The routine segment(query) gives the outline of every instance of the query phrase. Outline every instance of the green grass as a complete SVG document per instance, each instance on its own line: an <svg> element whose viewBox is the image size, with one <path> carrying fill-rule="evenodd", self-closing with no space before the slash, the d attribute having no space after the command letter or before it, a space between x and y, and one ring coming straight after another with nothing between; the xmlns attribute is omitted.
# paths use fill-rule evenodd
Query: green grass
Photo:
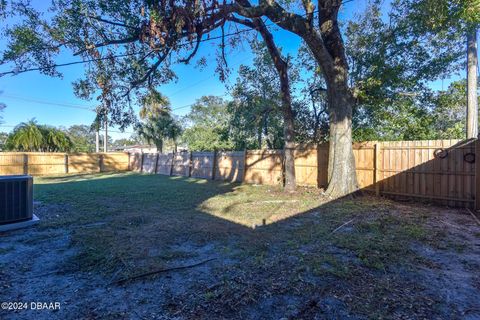
<svg viewBox="0 0 480 320"><path fill-rule="evenodd" d="M237 234L248 234L257 226L276 222L316 207L321 204L321 199L306 188L294 194L283 193L279 187L243 185L198 179L129 173L120 174L101 174L35 178L35 199L41 203L39 207L42 217L41 228L65 228L71 230L73 243L83 249L73 262L79 269L99 269L109 272L114 272L120 268L132 270L140 265L143 270L166 263L182 254L172 252L171 246L181 242L193 240L203 243L210 241L228 241L225 235L233 230ZM195 253L190 253L190 257L194 257Z"/></svg>
<svg viewBox="0 0 480 320"><path fill-rule="evenodd" d="M316 207L323 202L311 189L301 189L298 193L292 194L283 193L279 187L243 185L189 178L127 173L125 174L105 174L68 176L39 178L35 179L35 199L42 202L60 204L64 206L64 210L75 211L70 215L62 215L52 223L72 224L90 223L116 215L127 215L130 224L143 224L156 217L197 214L199 212L249 227L275 222Z"/></svg>
<svg viewBox="0 0 480 320"><path fill-rule="evenodd" d="M40 202L36 209L42 219L39 228L46 230L64 230L71 235L72 243L78 253L64 267L69 270L92 271L121 278L165 267L185 264L185 261L198 261L215 256L220 265L211 272L224 281L219 289L194 292L199 306L206 302L216 304L256 300L266 294L297 292L310 296L315 295L318 289L314 279L333 279L334 283L347 291L363 295L368 303L349 306L363 314L377 311L377 305L383 304L389 281L375 281L404 264L414 269L416 265L428 263L411 250L411 244L424 243L439 248L440 244L460 251L464 247L441 240L446 235L425 223L433 215L426 207L398 205L394 202L369 196L328 201L317 190L300 188L296 193L283 193L280 187L246 185L190 178L132 173L121 173L35 178L35 200ZM352 222L334 232L340 226L348 221ZM368 291L362 292L367 281ZM230 261L231 265L223 265L223 261Z"/></svg>
<svg viewBox="0 0 480 320"><path fill-rule="evenodd" d="M71 230L73 243L82 249L74 261L75 267L82 269L98 269L108 272L114 272L118 270L150 269L180 258L195 258L195 252L178 252L171 248L177 244L189 241L200 245L212 242L223 242L222 251L238 257L251 258L254 264L261 265L271 254L271 242L283 250L297 256L303 246L311 246L317 255L304 260L318 274L327 273L347 278L350 268L344 265L333 255L324 253L325 248L333 246L351 253L365 267L382 270L390 263L396 262L410 254L409 249L404 243L415 240L424 240L424 231L418 217L414 220L388 214L390 202L381 200L369 201L347 199L329 203L313 189L300 189L295 193L283 193L280 187L246 185L179 177L124 173L120 174L101 174L35 178L35 199L44 207L41 228L65 228ZM331 233L334 229L353 218L353 231ZM238 240L233 249L230 242L233 237Z"/></svg>
<svg viewBox="0 0 480 320"><path fill-rule="evenodd" d="M2 255L10 252L15 248L12 246L8 246L6 247L0 248L0 255Z"/></svg>

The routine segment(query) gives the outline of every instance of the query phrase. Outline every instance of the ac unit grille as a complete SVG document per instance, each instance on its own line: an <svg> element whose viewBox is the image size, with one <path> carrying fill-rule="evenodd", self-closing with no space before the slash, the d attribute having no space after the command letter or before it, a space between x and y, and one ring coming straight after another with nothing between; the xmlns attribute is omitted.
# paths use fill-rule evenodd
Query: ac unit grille
<svg viewBox="0 0 480 320"><path fill-rule="evenodd" d="M28 176L8 176L4 177L0 177L0 224L4 224L9 223L32 219L33 209L33 184L32 177Z"/></svg>

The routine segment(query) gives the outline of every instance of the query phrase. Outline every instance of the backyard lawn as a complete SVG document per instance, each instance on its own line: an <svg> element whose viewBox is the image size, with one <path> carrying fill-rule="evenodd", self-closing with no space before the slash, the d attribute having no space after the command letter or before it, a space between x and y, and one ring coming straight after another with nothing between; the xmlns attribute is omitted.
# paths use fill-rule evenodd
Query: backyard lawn
<svg viewBox="0 0 480 320"><path fill-rule="evenodd" d="M398 202L366 195L329 202L315 189L299 189L297 193L286 194L276 187L234 184L190 178L122 173L35 178L35 212L42 220L36 227L0 234L0 301L26 301L61 302L59 311L0 311L2 319L195 319L235 318L240 319L361 319L376 318L415 319L480 319L480 228L468 212L412 202Z"/></svg>

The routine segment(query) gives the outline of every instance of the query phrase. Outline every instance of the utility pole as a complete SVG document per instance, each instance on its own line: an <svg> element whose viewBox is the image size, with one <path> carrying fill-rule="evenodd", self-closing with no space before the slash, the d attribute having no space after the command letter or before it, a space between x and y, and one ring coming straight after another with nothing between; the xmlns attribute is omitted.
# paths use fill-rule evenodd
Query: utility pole
<svg viewBox="0 0 480 320"><path fill-rule="evenodd" d="M108 124L107 113L105 116L104 127L105 127L104 136L104 151L106 154L107 150L108 133Z"/></svg>
<svg viewBox="0 0 480 320"><path fill-rule="evenodd" d="M468 139L477 138L478 134L478 122L477 81L478 52L477 49L477 31L476 27L472 27L467 34L467 108L466 131L466 138Z"/></svg>

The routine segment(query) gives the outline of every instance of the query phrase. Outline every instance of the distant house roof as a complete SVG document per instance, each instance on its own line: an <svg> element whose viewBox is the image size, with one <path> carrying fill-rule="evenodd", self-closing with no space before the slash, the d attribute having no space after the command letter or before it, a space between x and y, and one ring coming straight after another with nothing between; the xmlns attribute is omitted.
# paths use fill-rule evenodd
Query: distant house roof
<svg viewBox="0 0 480 320"><path fill-rule="evenodd" d="M140 145L133 145L121 147L118 148L120 149L127 152L157 152L157 148L155 146L147 145L142 145L138 144Z"/></svg>

